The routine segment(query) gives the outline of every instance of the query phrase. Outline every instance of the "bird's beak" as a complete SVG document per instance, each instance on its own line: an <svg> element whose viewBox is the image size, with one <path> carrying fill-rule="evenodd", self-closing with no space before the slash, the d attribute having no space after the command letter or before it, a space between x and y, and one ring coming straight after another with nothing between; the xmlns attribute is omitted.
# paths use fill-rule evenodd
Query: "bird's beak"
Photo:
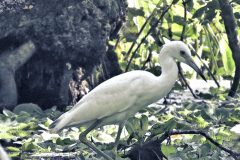
<svg viewBox="0 0 240 160"><path fill-rule="evenodd" d="M186 63L191 67L201 76L203 80L207 81L205 77L202 72L192 59L193 58L189 58L187 62Z"/></svg>

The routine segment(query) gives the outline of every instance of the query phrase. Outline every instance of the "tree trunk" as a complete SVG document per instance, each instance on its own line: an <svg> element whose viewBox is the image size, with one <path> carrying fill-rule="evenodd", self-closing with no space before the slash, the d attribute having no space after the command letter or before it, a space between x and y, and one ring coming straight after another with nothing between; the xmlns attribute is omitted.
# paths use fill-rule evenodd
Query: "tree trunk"
<svg viewBox="0 0 240 160"><path fill-rule="evenodd" d="M17 103L25 103L29 102L38 104L43 108L47 108L55 105L60 106L64 106L68 104L68 85L73 73L76 68L81 67L86 70L86 74L91 74L92 68L100 63L100 59L105 56L108 40L111 36L115 36L123 21L125 16L125 0L50 0L4 0L0 2L0 58L2 54L20 47L30 40L36 48L34 53L29 60L27 59L23 66L17 68L12 72L5 72L12 62L0 69L0 75L7 75L0 78L0 82L7 82L9 77L11 77L9 89L4 89L5 92L9 90L9 94L19 98ZM11 87L14 88L14 83L18 93L10 93ZM0 104L0 108L6 107L8 108L7 104ZM0 102L6 100L6 98L0 97ZM13 100L12 104L16 104L17 100ZM0 94L3 89L0 84ZM0 59L0 63L4 61Z"/></svg>
<svg viewBox="0 0 240 160"><path fill-rule="evenodd" d="M235 64L236 68L235 69L235 75L233 81L233 83L229 92L229 96L234 97L238 88L239 83L240 79L240 44L238 38L237 30L237 26L235 20L233 12L233 10L229 1L227 0L219 0L219 2L221 9L221 15L224 21L226 33L227 33L229 44Z"/></svg>

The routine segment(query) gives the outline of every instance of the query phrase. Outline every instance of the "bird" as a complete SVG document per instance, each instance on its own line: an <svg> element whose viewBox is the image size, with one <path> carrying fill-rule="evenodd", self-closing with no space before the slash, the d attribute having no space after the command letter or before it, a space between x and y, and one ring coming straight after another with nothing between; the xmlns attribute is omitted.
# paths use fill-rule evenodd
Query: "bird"
<svg viewBox="0 0 240 160"><path fill-rule="evenodd" d="M0 143L0 160L11 160L11 158L9 158L9 157L4 149Z"/></svg>
<svg viewBox="0 0 240 160"><path fill-rule="evenodd" d="M79 135L79 140L91 148L106 159L113 159L98 149L86 139L86 135L92 130L105 125L114 124L118 124L119 127L115 143L119 140L121 132L124 126L125 121L136 114L140 110L164 97L170 92L178 78L178 69L176 61L185 63L191 67L206 81L206 79L200 69L194 62L191 56L191 51L185 43L181 41L170 41L162 46L159 55L159 62L161 69L161 76L156 76L148 71L140 70L130 71L116 76L109 79L100 84L86 95L71 109L62 115L49 126L51 132L57 132L65 128L73 126L87 126L86 130Z"/></svg>

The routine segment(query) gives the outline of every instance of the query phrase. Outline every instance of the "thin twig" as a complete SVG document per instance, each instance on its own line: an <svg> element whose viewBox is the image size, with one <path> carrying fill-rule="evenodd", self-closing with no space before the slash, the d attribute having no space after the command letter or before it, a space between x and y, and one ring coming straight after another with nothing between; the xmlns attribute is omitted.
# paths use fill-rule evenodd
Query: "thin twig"
<svg viewBox="0 0 240 160"><path fill-rule="evenodd" d="M180 75L180 80L179 78L181 85L182 83L182 87L183 86L187 85L187 86L194 97L196 96L190 87L190 84L189 86L188 84L184 76L183 77L182 69L179 62L177 64L179 73ZM183 3L182 1L184 8L184 23L180 38L181 41L183 41L185 32L186 25L187 13L185 1L183 0Z"/></svg>
<svg viewBox="0 0 240 160"><path fill-rule="evenodd" d="M182 5L183 3L184 11L184 23L181 35L181 39L180 37L181 41L183 41L185 32L186 31L186 27L187 15L187 7L186 9L187 2L188 2L190 1L185 1L183 0Z"/></svg>
<svg viewBox="0 0 240 160"><path fill-rule="evenodd" d="M207 134L205 132L196 130L191 130L183 131L179 130L175 130L173 131L165 132L161 137L156 140L160 143L161 143L165 140L170 136L172 135L185 134L198 134L203 136L213 144L219 148L230 154L233 158L237 159L240 158L240 153L233 151L223 146L217 142Z"/></svg>
<svg viewBox="0 0 240 160"><path fill-rule="evenodd" d="M184 11L184 23L182 31L180 40L183 41L185 32L186 30L187 14L187 10L186 6L189 1L190 3L190 0L186 1L183 0L182 5L183 3ZM184 82L187 87L190 91L193 96L193 97L197 99L198 98L188 83L182 72L182 69L179 62L177 64L179 72L180 77Z"/></svg>
<svg viewBox="0 0 240 160"><path fill-rule="evenodd" d="M157 9L157 8L161 2L161 0L160 0L156 6L156 7L151 14L146 20L143 25L140 29L140 30L137 35L136 39L134 41L131 45L127 53L126 54L125 60L126 59L127 59L136 43L137 43L137 40L141 34L148 23L155 13Z"/></svg>
<svg viewBox="0 0 240 160"><path fill-rule="evenodd" d="M197 53L194 48L190 45L189 46L190 48L201 62L203 65L205 69L207 69L208 72L213 79L219 89L220 85L215 77L212 73L208 66L203 62L201 58Z"/></svg>
<svg viewBox="0 0 240 160"><path fill-rule="evenodd" d="M147 58L143 64L141 69L143 70L148 62L150 62L152 57L152 51L150 50Z"/></svg>
<svg viewBox="0 0 240 160"><path fill-rule="evenodd" d="M117 40L114 46L114 50L117 48L118 44L120 41L120 36L118 36Z"/></svg>
<svg viewBox="0 0 240 160"><path fill-rule="evenodd" d="M198 95L197 97L196 95L188 83L182 72L182 67L181 69L180 63L177 63L179 71L180 78L184 81L185 84L190 91L194 98L198 99Z"/></svg>
<svg viewBox="0 0 240 160"><path fill-rule="evenodd" d="M155 29L160 22L163 18L164 16L171 7L172 6L172 2L170 5L165 8L160 17L151 27L147 33L141 40L141 41L138 45L136 49L134 51L129 61L128 62L127 66L125 70L125 72L127 72L131 63L131 62L136 54L137 50L139 49L142 44L150 34L151 33L153 29Z"/></svg>

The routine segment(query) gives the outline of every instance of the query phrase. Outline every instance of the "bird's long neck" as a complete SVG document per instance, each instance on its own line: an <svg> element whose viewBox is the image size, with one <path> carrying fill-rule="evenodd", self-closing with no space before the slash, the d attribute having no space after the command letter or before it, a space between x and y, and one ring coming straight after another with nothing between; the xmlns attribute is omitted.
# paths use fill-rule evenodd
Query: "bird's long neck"
<svg viewBox="0 0 240 160"><path fill-rule="evenodd" d="M167 55L162 55L164 56L160 56L160 64L162 72L160 76L159 77L159 82L162 88L164 88L168 93L171 90L175 83L178 77L178 68L176 63L174 59L171 57Z"/></svg>
<svg viewBox="0 0 240 160"><path fill-rule="evenodd" d="M171 78L175 78L176 81L178 73L178 68L176 63L174 59L172 57L166 56L165 57L161 57L165 59L161 59L160 61L161 71L162 71L161 75L173 77Z"/></svg>

